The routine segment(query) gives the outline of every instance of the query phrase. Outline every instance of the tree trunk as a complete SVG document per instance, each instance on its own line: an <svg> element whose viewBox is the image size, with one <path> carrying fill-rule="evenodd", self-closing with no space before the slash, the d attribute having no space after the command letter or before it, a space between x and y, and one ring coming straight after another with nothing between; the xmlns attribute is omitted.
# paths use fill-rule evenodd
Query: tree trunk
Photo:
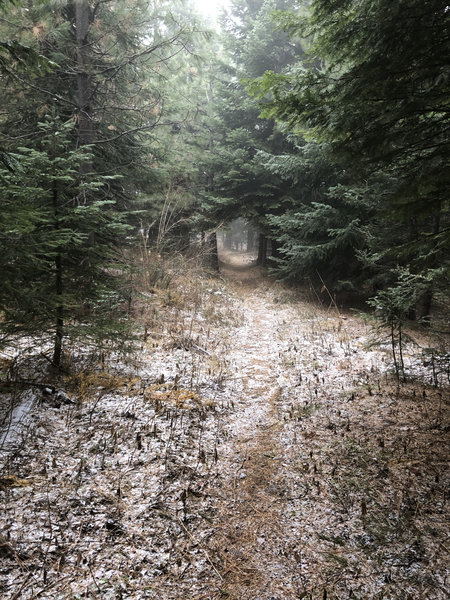
<svg viewBox="0 0 450 600"><path fill-rule="evenodd" d="M279 249L280 249L280 245L277 240L273 239L271 241L271 259L276 259L281 258L281 255ZM272 264L275 265L277 264L276 260L271 260Z"/></svg>
<svg viewBox="0 0 450 600"><path fill-rule="evenodd" d="M58 253L55 258L55 287L57 298L57 304L55 314L55 333L53 357L52 361L55 366L59 367L61 363L62 352L64 332L64 309L62 299L63 290L62 271L62 258L60 253Z"/></svg>
<svg viewBox="0 0 450 600"><path fill-rule="evenodd" d="M88 38L90 23L90 9L88 0L74 0L75 8L76 41L77 59L77 91L78 121L79 143L81 146L90 144L93 140L92 101L92 79L89 70L90 57L89 56L89 43Z"/></svg>
<svg viewBox="0 0 450 600"><path fill-rule="evenodd" d="M55 366L59 367L61 363L63 339L64 335L64 317L63 294L63 277L62 256L59 250L56 254L54 263L55 267L55 292L56 298L55 321L55 334L53 356L52 362ZM58 191L55 182L53 185L53 202L54 224L55 231L60 229L58 199Z"/></svg>
<svg viewBox="0 0 450 600"><path fill-rule="evenodd" d="M265 235L261 233L259 235L258 256L257 260L257 264L264 267L267 265L267 239Z"/></svg>
<svg viewBox="0 0 450 600"><path fill-rule="evenodd" d="M219 271L219 264L217 242L217 238L216 231L206 236L207 260L208 266L216 271Z"/></svg>

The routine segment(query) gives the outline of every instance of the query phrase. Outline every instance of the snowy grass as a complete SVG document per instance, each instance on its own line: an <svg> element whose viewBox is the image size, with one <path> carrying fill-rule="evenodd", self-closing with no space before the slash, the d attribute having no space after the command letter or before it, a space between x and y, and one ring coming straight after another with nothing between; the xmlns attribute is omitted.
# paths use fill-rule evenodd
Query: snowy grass
<svg viewBox="0 0 450 600"><path fill-rule="evenodd" d="M370 346L371 328L356 316L321 306L268 280L228 284L176 263L163 282L155 274L151 288L143 289L134 307L139 336L137 352L128 356L71 354L71 373L49 382L49 371L31 353L13 367L21 377L33 375L55 386L55 392L46 393L39 387L18 388L14 400L31 393L38 410L5 456L0 476L1 524L0 596L6 600L98 598L228 600L355 599L445 599L448 591L448 386L433 376L433 367L412 347L409 364L419 376L400 387L389 373L389 350ZM56 392L63 390L74 403L58 400ZM12 397L13 389L3 388L3 397Z"/></svg>

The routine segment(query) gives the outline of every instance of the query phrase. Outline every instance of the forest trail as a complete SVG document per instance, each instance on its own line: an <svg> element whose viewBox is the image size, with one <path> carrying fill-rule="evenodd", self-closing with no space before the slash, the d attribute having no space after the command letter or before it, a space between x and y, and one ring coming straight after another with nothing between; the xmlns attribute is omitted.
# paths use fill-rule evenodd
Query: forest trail
<svg viewBox="0 0 450 600"><path fill-rule="evenodd" d="M252 286L259 281L257 267L232 272L232 280L244 282L237 292L241 300L247 323L235 343L240 348L236 375L242 382L241 398L236 403L238 408L228 427L229 440L219 452L229 463L227 471L234 474L221 490L221 500L218 504L217 511L219 526L215 529L214 546L222 564L221 572L229 598L276 598L295 597L295 591L290 584L292 566L283 553L286 539L282 515L287 508L278 466L282 458L278 440L280 425L278 406L280 391L279 378L283 369L280 358L279 334L278 330L280 315L274 307L268 308L266 295ZM224 268L222 272L229 276L231 270Z"/></svg>
<svg viewBox="0 0 450 600"><path fill-rule="evenodd" d="M228 252L222 255L221 272L233 284L246 316L246 322L235 342L236 375L242 380L240 405L230 419L228 444L221 450L230 464L225 471L235 474L224 486L217 508L218 521L211 546L215 550L224 584L218 594L207 593L202 599L227 597L233 600L288 600L296 598L369 598L386 589L387 597L403 598L407 585L405 580L390 597L391 583L380 586L380 575L371 563L377 552L367 551L370 527L366 524L367 500L377 506L374 520L387 519L381 508L386 492L384 485L373 484L374 473L361 474L347 449L350 441L363 461L373 460L381 473L385 468L385 438L395 421L373 409L371 385L377 384L381 392L380 376L387 353L370 349L370 328L354 316L340 312L333 302L326 308L320 308L307 297L283 298L283 291L264 277L264 272L246 253ZM437 599L446 596L445 558L440 567L436 566L436 589L432 591ZM401 415L402 431L412 431L411 424L421 418L415 406L409 419ZM406 546L398 554L408 553L408 533L396 534ZM391 417L402 411L397 408L387 411ZM342 575L347 571L353 571L351 578ZM390 443L398 443L393 434ZM393 493L396 502L400 491ZM360 543L350 542L351 536ZM386 401L391 406L388 391Z"/></svg>
<svg viewBox="0 0 450 600"><path fill-rule="evenodd" d="M267 278L244 255L235 254L231 266L222 266L222 280L205 281L201 297L188 287L183 291L193 306L188 311L175 293L156 296L165 311L164 331L152 331L137 356L111 361L108 369L90 364L62 382L75 404L65 404L34 391L37 409L16 450L5 453L0 481L3 511L0 520L0 594L5 600L20 599L197 600L313 600L425 598L436 600L447 598L447 509L446 502L449 405L445 387L423 383L428 376L415 349L405 355L409 368L423 377L399 388L389 375L389 346L371 346L372 328L357 316L312 301L308 294L286 289Z"/></svg>
<svg viewBox="0 0 450 600"><path fill-rule="evenodd" d="M252 253L230 251L222 249L219 253L219 258L220 272L223 277L229 281L248 286L250 284L257 284L264 280L266 270L256 264L256 256Z"/></svg>

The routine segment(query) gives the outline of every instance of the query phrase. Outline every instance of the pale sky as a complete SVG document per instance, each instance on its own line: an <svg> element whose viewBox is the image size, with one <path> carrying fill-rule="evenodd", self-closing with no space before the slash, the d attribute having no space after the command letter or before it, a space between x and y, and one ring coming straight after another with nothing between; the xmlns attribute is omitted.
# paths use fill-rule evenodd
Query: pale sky
<svg viewBox="0 0 450 600"><path fill-rule="evenodd" d="M199 12L203 15L213 17L217 17L223 7L229 7L229 0L194 0L194 4L196 5Z"/></svg>

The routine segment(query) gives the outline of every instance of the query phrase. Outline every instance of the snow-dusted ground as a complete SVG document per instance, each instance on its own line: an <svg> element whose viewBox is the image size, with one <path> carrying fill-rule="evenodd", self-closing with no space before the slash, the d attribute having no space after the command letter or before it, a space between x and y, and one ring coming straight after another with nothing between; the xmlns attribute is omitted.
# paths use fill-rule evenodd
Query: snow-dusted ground
<svg viewBox="0 0 450 600"><path fill-rule="evenodd" d="M422 379L398 389L389 375L389 348L369 348L371 328L357 317L321 308L262 279L254 266L244 277L251 285L215 283L204 290L202 303L190 313L168 308L164 335L151 335L134 359L67 380L66 390L76 404L61 403L37 390L24 392L24 397L37 403L29 426L2 453L0 558L0 595L2 599L63 599L82 598L179 600L183 599L288 600L296 598L447 599L448 585L447 495L448 389L431 387ZM407 358L412 369L424 368L417 349Z"/></svg>

